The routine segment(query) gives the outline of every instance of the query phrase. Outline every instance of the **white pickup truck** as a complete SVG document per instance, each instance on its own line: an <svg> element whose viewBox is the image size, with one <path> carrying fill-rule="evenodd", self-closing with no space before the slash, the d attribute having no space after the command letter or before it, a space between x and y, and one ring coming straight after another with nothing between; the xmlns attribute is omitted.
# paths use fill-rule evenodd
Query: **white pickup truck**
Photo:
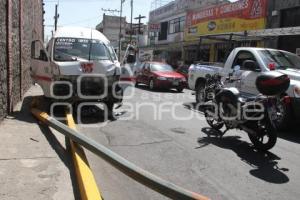
<svg viewBox="0 0 300 200"><path fill-rule="evenodd" d="M201 102L201 97L205 83L205 78L208 74L213 75L217 73L224 78L229 76L230 73L234 73L233 76L240 80L227 86L238 88L242 96L251 96L256 95L259 93L256 87L255 82L258 75L263 72L274 70L278 71L289 76L291 80L290 88L282 96L285 100L280 107L282 118L280 127L284 128L293 117L300 120L300 57L289 52L279 50L262 48L242 47L233 50L229 56L226 62L223 66L215 65L208 65L198 64L192 65L189 69L189 86L191 89L196 91L196 99L198 103ZM234 72L234 67L235 68L241 69Z"/></svg>

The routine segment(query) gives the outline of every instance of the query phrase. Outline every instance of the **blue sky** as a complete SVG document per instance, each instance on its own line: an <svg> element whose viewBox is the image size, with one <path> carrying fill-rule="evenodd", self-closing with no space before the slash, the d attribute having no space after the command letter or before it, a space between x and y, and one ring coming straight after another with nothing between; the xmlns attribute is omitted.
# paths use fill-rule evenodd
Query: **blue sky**
<svg viewBox="0 0 300 200"><path fill-rule="evenodd" d="M58 23L59 26L66 26L64 25L76 26L91 27L93 28L102 21L103 12L102 9L116 9L120 10L120 0L59 0L59 11L60 17ZM45 31L46 37L51 35L51 30L53 30L54 19L53 19L55 12L55 5L58 1L58 0L44 0L45 4L45 26L46 24ZM137 17L140 13L141 14L148 17L151 6L151 1L147 0L134 0L134 6L133 17ZM125 0L123 8L123 16L126 16L129 23L130 19L130 0ZM142 21L147 23L147 18ZM119 15L118 12L114 14Z"/></svg>

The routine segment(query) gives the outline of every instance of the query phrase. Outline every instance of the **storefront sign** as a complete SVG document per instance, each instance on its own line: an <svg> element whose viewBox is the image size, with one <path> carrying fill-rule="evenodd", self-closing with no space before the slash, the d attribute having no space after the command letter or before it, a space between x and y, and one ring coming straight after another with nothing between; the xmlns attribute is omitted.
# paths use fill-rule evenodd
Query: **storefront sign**
<svg viewBox="0 0 300 200"><path fill-rule="evenodd" d="M159 23L157 24L149 24L149 32L159 32L160 30L160 24Z"/></svg>
<svg viewBox="0 0 300 200"><path fill-rule="evenodd" d="M266 25L267 0L241 0L234 3L223 4L218 6L210 7L206 9L198 11L189 11L187 14L186 28L185 35L185 40L190 41L195 39L199 36L203 35L216 34L238 32L242 32L246 30L253 30L264 29Z"/></svg>

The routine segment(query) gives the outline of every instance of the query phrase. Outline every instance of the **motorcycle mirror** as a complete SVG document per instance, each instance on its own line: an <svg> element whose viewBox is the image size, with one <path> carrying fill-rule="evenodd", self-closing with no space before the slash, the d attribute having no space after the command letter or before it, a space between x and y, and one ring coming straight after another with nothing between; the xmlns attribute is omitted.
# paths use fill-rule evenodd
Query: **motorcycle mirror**
<svg viewBox="0 0 300 200"><path fill-rule="evenodd" d="M240 65L236 65L235 67L234 65L233 72L234 73L240 71L241 68Z"/></svg>

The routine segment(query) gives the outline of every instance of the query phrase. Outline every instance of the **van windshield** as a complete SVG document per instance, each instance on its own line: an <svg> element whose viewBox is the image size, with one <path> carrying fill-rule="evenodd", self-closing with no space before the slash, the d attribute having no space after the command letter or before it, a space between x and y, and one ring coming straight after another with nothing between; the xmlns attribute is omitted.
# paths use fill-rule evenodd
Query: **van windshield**
<svg viewBox="0 0 300 200"><path fill-rule="evenodd" d="M54 51L54 60L57 61L63 62L70 61L77 61L78 59L93 60L110 60L114 59L114 56L107 46L101 42L102 41L97 40L74 38L58 38L55 40Z"/></svg>

